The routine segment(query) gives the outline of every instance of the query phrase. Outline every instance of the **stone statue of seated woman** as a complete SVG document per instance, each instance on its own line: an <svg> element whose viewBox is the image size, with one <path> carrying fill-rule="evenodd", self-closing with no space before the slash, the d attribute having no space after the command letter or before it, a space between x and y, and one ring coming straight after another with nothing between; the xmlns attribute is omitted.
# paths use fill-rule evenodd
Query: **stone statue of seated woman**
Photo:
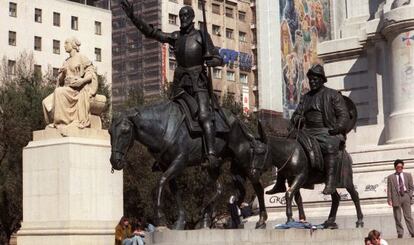
<svg viewBox="0 0 414 245"><path fill-rule="evenodd" d="M98 81L95 67L89 59L79 53L81 43L75 38L69 38L64 42L64 47L69 56L65 61L59 71L54 92L47 97L42 102L45 120L48 125L47 127L60 128L70 126L74 126L81 129L90 127L100 129L101 127L101 121L99 117L105 107L106 97L102 95L97 95Z"/></svg>

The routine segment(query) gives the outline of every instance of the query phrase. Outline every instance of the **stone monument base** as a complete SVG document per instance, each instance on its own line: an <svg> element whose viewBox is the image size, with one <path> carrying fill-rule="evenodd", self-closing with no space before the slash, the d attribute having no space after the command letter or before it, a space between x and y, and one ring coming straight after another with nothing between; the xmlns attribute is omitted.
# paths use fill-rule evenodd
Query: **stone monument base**
<svg viewBox="0 0 414 245"><path fill-rule="evenodd" d="M212 230L175 231L156 232L150 237L146 238L147 244L158 245L239 245L302 245L306 244L323 245L333 244L348 245L358 245L363 244L364 238L369 231L368 229L353 229L331 230L315 230L313 231L305 229L273 230L268 229L264 230L245 229L229 230L220 230L214 229Z"/></svg>
<svg viewBox="0 0 414 245"><path fill-rule="evenodd" d="M22 227L16 236L18 245L49 244L82 245L90 244L113 245L114 239L115 227L123 214L123 183L122 172L118 171L111 175L111 166L109 161L111 148L107 131L101 130L71 128L63 132L57 129L50 128L45 130L34 132L34 139L23 149L23 218Z"/></svg>
<svg viewBox="0 0 414 245"><path fill-rule="evenodd" d="M319 230L298 229L278 230L271 229L261 230L250 229L222 230L215 229L211 230L175 231L168 231L156 232L146 237L146 245L234 245L306 245L360 245L364 243L364 239L367 235L370 229L364 228L358 229ZM387 239L388 244L393 245L410 245L414 244L414 238L406 238L404 239Z"/></svg>

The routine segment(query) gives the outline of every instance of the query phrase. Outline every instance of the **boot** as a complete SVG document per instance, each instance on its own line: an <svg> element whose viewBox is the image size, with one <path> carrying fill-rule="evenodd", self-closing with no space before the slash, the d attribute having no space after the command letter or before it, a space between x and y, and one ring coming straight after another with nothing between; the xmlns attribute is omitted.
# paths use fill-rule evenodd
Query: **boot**
<svg viewBox="0 0 414 245"><path fill-rule="evenodd" d="M285 186L286 179L279 174L278 173L276 183L271 190L264 192L269 195L278 193L282 193L286 192L286 184Z"/></svg>
<svg viewBox="0 0 414 245"><path fill-rule="evenodd" d="M336 155L337 154L328 154L324 156L324 162L326 173L326 178L325 187L323 191L323 194L328 195L333 194L336 190L336 188L335 183L336 185L335 173Z"/></svg>

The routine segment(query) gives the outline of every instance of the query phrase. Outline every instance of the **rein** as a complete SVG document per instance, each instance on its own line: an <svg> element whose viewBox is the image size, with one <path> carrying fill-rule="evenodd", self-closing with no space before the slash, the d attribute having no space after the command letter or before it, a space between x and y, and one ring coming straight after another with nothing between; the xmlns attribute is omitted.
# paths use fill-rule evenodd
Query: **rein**
<svg viewBox="0 0 414 245"><path fill-rule="evenodd" d="M292 157L294 153L295 149L293 149L289 157L280 168L277 169L276 173L278 173L284 169ZM300 118L298 123L297 130L298 131L302 129L300 127L301 125L302 118ZM295 139L297 142L298 138L298 134L297 133ZM293 132L293 128L290 133L289 134L292 132Z"/></svg>

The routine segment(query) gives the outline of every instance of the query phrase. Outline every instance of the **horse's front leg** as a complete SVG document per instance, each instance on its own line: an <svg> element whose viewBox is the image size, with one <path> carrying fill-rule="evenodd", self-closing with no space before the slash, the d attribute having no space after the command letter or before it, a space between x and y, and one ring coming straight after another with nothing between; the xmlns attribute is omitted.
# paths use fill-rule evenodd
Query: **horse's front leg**
<svg viewBox="0 0 414 245"><path fill-rule="evenodd" d="M184 207L182 200L182 190L179 188L178 187L175 179L171 179L169 182L169 185L171 193L175 196L177 204L178 210L178 217L177 221L176 221L173 229L176 230L183 230L185 229L186 221L186 215Z"/></svg>
<svg viewBox="0 0 414 245"><path fill-rule="evenodd" d="M214 169L209 169L208 171L208 175L209 179L208 181L209 185L214 184L215 184L215 188L213 196L210 199L201 211L201 215L202 219L201 226L202 229L207 229L211 227L212 221L212 215L215 208L216 202L217 200L221 195L223 191L223 187L221 183L217 180L220 174L220 170L221 169L218 168Z"/></svg>
<svg viewBox="0 0 414 245"><path fill-rule="evenodd" d="M340 196L336 190L335 192L331 194L332 203L331 205L331 209L328 218L329 219L324 222L324 226L325 228L336 229L338 228L338 226L335 221L336 221L336 216L340 201Z"/></svg>
<svg viewBox="0 0 414 245"><path fill-rule="evenodd" d="M158 184L157 192L156 197L156 217L158 226L166 226L167 222L166 221L165 216L162 210L162 197L165 186L168 182L176 177L185 167L186 159L182 156L184 155L178 155L172 162L168 168L162 175Z"/></svg>
<svg viewBox="0 0 414 245"><path fill-rule="evenodd" d="M299 219L302 221L306 221L306 218L303 206L303 203L300 191L299 189L297 193L296 193L294 197L295 199L296 204L297 204L299 215Z"/></svg>
<svg viewBox="0 0 414 245"><path fill-rule="evenodd" d="M257 223L255 228L258 229L265 229L266 227L266 222L268 217L265 205L264 198L264 189L260 181L260 179L256 179L252 181L252 183L253 187L258 199L259 205L259 219Z"/></svg>
<svg viewBox="0 0 414 245"><path fill-rule="evenodd" d="M287 190L285 195L286 203L286 209L287 223L293 221L294 221L293 216L292 206L292 202L294 197L299 191L305 182L307 173L305 172L306 173L302 173L295 177L291 184L290 185L289 189Z"/></svg>

